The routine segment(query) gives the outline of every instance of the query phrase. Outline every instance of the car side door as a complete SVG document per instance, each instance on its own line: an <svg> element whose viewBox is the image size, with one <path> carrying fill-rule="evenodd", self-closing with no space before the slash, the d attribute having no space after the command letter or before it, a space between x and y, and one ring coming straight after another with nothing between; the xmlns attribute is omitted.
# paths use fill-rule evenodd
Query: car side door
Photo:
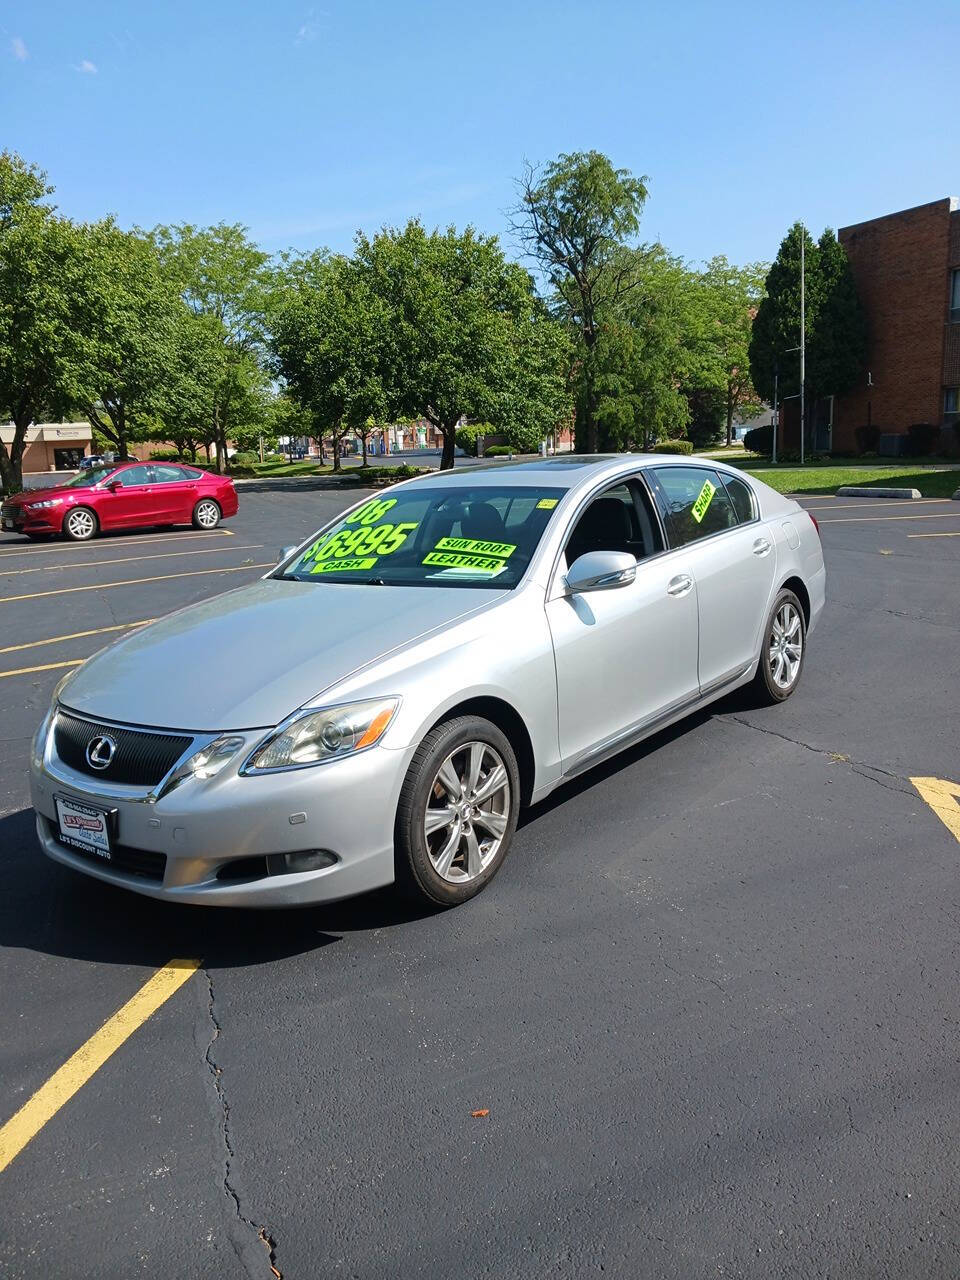
<svg viewBox="0 0 960 1280"><path fill-rule="evenodd" d="M759 654L760 636L774 587L777 559L775 539L760 520L758 502L747 482L708 467L691 464L662 464L650 469L654 490L671 546L688 550L697 582L699 617L699 650L698 673L701 693L706 694L734 681L747 670Z"/></svg>
<svg viewBox="0 0 960 1280"><path fill-rule="evenodd" d="M582 771L698 697L697 660L698 631L696 584L685 563L689 556L668 553L661 524L648 492L636 476L601 490L574 516L547 594L546 611L553 644L557 678L559 746L565 775ZM574 594L567 591L565 572L580 555L592 550L628 550L637 560L636 578L626 586Z"/></svg>
<svg viewBox="0 0 960 1280"><path fill-rule="evenodd" d="M195 498L196 481L191 478L186 469L174 464L156 463L153 468L155 488L155 502L158 522L172 524L190 522Z"/></svg>
<svg viewBox="0 0 960 1280"><path fill-rule="evenodd" d="M150 518L144 518L144 511L148 509L151 499L151 467L145 463L120 469L103 484L97 506L97 512L102 528L117 528L132 527L150 522Z"/></svg>

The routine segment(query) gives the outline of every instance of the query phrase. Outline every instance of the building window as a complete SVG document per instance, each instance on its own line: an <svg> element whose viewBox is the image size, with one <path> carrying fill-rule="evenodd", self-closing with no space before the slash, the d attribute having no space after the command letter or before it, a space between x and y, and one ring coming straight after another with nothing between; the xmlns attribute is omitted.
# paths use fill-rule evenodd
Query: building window
<svg viewBox="0 0 960 1280"><path fill-rule="evenodd" d="M954 322L960 322L960 268L952 270L951 283L950 308L950 320Z"/></svg>
<svg viewBox="0 0 960 1280"><path fill-rule="evenodd" d="M960 413L960 387L955 386L945 388L944 393L944 414L956 414Z"/></svg>

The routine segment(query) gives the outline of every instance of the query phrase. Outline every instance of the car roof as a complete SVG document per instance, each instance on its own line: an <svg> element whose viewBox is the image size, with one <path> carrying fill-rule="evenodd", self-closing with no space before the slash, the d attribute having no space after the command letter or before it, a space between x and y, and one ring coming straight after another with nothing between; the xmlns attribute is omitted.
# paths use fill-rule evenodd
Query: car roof
<svg viewBox="0 0 960 1280"><path fill-rule="evenodd" d="M412 486L429 487L440 481L446 487L487 487L541 486L571 490L589 485L607 475L615 477L619 474L632 472L643 466L671 464L697 465L730 471L723 463L691 455L621 453L617 454L564 454L551 457L460 466L452 470L434 471L405 483Z"/></svg>

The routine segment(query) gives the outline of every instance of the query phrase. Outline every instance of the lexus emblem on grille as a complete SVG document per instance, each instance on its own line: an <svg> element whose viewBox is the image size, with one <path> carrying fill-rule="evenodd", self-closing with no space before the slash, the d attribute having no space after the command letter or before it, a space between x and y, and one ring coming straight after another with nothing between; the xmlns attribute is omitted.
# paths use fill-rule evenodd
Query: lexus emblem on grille
<svg viewBox="0 0 960 1280"><path fill-rule="evenodd" d="M93 737L86 748L86 759L91 767L98 770L103 770L109 767L113 760L117 750L116 740L107 735Z"/></svg>

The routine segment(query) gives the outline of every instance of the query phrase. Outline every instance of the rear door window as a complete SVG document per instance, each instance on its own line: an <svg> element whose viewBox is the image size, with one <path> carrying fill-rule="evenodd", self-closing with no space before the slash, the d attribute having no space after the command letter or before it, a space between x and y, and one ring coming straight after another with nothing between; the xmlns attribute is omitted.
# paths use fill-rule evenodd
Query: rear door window
<svg viewBox="0 0 960 1280"><path fill-rule="evenodd" d="M667 466L654 468L653 473L657 482L657 498L668 529L668 535L673 546L685 545L734 527L739 523L737 514L718 473L706 468L691 466Z"/></svg>
<svg viewBox="0 0 960 1280"><path fill-rule="evenodd" d="M182 468L176 466L159 464L154 466L153 470L156 483L171 483L184 482L188 477Z"/></svg>
<svg viewBox="0 0 960 1280"><path fill-rule="evenodd" d="M756 518L755 502L752 491L747 483L739 478L723 473L724 486L731 501L739 523L748 523Z"/></svg>

